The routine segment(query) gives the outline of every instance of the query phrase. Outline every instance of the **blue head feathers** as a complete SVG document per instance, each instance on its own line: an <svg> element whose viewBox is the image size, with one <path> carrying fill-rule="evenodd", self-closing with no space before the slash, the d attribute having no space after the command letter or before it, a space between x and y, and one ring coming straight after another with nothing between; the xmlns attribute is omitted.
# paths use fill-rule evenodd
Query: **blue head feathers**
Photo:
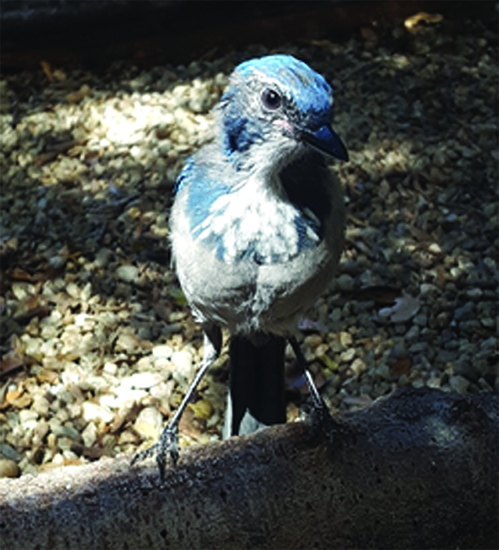
<svg viewBox="0 0 499 550"><path fill-rule="evenodd" d="M301 113L315 114L319 117L323 117L329 122L333 100L332 95L332 89L322 76L314 71L305 63L289 55L273 55L251 60L242 63L234 70L246 79L254 78L268 81L269 85L274 84L289 101L294 103Z"/></svg>
<svg viewBox="0 0 499 550"><path fill-rule="evenodd" d="M271 140L272 136L284 136L297 142L308 144L322 152L342 160L348 159L346 149L339 137L331 128L332 89L323 77L311 69L307 64L288 55L273 55L250 60L238 65L231 76L230 85L221 101L222 120L226 133L226 148L228 153L246 151L252 144Z"/></svg>

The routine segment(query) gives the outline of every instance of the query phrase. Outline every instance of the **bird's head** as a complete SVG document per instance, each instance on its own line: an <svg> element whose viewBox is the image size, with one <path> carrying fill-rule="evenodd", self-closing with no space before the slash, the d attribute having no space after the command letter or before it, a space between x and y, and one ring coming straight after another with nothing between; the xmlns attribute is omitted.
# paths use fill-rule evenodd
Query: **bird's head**
<svg viewBox="0 0 499 550"><path fill-rule="evenodd" d="M239 163L242 157L251 156L251 150L268 151L268 160L279 157L285 162L309 146L325 154L340 160L348 160L348 153L341 139L331 127L332 106L333 102L332 89L323 77L314 71L307 64L288 55L272 55L247 61L238 65L231 76L229 87L222 97L219 108L225 150L229 156L237 158Z"/></svg>

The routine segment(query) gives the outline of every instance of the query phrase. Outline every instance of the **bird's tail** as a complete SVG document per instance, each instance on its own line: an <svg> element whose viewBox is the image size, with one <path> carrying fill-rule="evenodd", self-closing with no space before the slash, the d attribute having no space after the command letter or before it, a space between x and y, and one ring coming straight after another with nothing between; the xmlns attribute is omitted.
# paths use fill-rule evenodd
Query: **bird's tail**
<svg viewBox="0 0 499 550"><path fill-rule="evenodd" d="M224 431L225 438L235 435L248 434L268 425L286 422L286 407L284 391L284 357L286 341L281 337L266 335L251 340L245 337L236 335L232 337L229 345L230 365L230 385Z"/></svg>

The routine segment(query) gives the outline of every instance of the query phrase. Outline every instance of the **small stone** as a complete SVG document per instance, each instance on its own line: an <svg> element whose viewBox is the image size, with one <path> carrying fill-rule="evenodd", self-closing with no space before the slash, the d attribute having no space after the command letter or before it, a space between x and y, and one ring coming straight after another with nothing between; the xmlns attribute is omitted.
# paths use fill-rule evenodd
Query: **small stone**
<svg viewBox="0 0 499 550"><path fill-rule="evenodd" d="M452 362L455 356L455 352L451 350L441 349L440 349L437 354L437 360L444 364Z"/></svg>
<svg viewBox="0 0 499 550"><path fill-rule="evenodd" d="M496 351L498 346L498 341L496 337L490 337L482 342L480 345L481 350L487 351L488 353L492 353Z"/></svg>
<svg viewBox="0 0 499 550"><path fill-rule="evenodd" d="M471 299L478 299L482 297L483 293L482 289L478 288L471 288L466 291L466 296Z"/></svg>
<svg viewBox="0 0 499 550"><path fill-rule="evenodd" d="M41 352L40 352L43 341L38 338L33 338L25 334L22 338L23 343L24 341L26 355L28 355L37 358L41 358Z"/></svg>
<svg viewBox="0 0 499 550"><path fill-rule="evenodd" d="M122 380L122 384L126 384L135 389L149 389L162 381L162 377L158 373L146 372L141 372L133 374L133 375Z"/></svg>
<svg viewBox="0 0 499 550"><path fill-rule="evenodd" d="M35 294L33 286L26 283L14 282L11 288L12 292L17 300L21 301L25 299L29 296Z"/></svg>
<svg viewBox="0 0 499 550"><path fill-rule="evenodd" d="M172 357L173 351L171 347L165 344L161 344L163 345L157 345L152 348L152 353L155 358L164 358L169 359Z"/></svg>
<svg viewBox="0 0 499 550"><path fill-rule="evenodd" d="M69 451L73 445L74 443L71 438L61 436L59 437L58 438L58 446L60 450L65 451Z"/></svg>
<svg viewBox="0 0 499 550"><path fill-rule="evenodd" d="M441 387L441 378L437 376L432 378L431 378L426 382L427 387L431 388L440 389Z"/></svg>
<svg viewBox="0 0 499 550"><path fill-rule="evenodd" d="M369 269L365 269L360 276L360 281L361 285L366 287L375 286L381 283L380 282L379 278Z"/></svg>
<svg viewBox="0 0 499 550"><path fill-rule="evenodd" d="M347 332L343 331L339 334L340 345L341 343L342 348L346 348L352 345L353 340L351 334Z"/></svg>
<svg viewBox="0 0 499 550"><path fill-rule="evenodd" d="M57 337L60 329L58 327L51 325L44 325L41 330L40 334L42 338L48 340L48 339L52 339Z"/></svg>
<svg viewBox="0 0 499 550"><path fill-rule="evenodd" d="M78 313L80 314L75 315L75 321L74 323L76 327L83 328L88 322L90 318L89 314L83 313ZM93 324L90 324L90 329L92 325Z"/></svg>
<svg viewBox="0 0 499 550"><path fill-rule="evenodd" d="M459 375L455 375L450 378L449 383L450 387L455 391L460 394L465 394L470 384L468 380L463 377Z"/></svg>
<svg viewBox="0 0 499 550"><path fill-rule="evenodd" d="M136 266L132 265L123 265L118 267L116 271L116 275L122 282L128 283L137 282L139 274L139 270Z"/></svg>
<svg viewBox="0 0 499 550"><path fill-rule="evenodd" d="M483 317L485 318L480 318L480 322L482 325L484 327L488 329L494 329L496 325L496 323L494 319L489 317Z"/></svg>
<svg viewBox="0 0 499 550"><path fill-rule="evenodd" d="M139 342L136 336L132 333L124 330L120 333L116 342L115 347L116 351L122 351L126 352L131 353L138 349Z"/></svg>
<svg viewBox="0 0 499 550"><path fill-rule="evenodd" d="M50 431L50 425L44 420L40 420L37 424L33 432L32 439L32 444L35 446L40 445Z"/></svg>
<svg viewBox="0 0 499 550"><path fill-rule="evenodd" d="M445 311L442 311L437 315L436 320L438 327L443 328L447 327L449 324L449 313Z"/></svg>
<svg viewBox="0 0 499 550"><path fill-rule="evenodd" d="M420 334L420 328L416 325L412 325L406 333L405 336L405 340L410 344L417 342L419 338Z"/></svg>
<svg viewBox="0 0 499 550"><path fill-rule="evenodd" d="M420 285L420 295L424 295L431 294L438 292L438 288L433 284L428 283L424 283Z"/></svg>
<svg viewBox="0 0 499 550"><path fill-rule="evenodd" d="M459 376L471 381L476 382L480 376L480 372L473 364L471 359L461 359L455 363L454 368L454 373Z"/></svg>
<svg viewBox="0 0 499 550"><path fill-rule="evenodd" d="M15 461L9 459L3 458L0 461L0 478L16 478L21 475L21 471L18 465Z"/></svg>
<svg viewBox="0 0 499 550"><path fill-rule="evenodd" d="M342 318L342 310L339 308L334 308L330 315L329 316L330 321L333 323L338 323Z"/></svg>
<svg viewBox="0 0 499 550"><path fill-rule="evenodd" d="M193 361L191 353L186 350L180 350L172 353L171 361L175 367L175 372L174 374L176 381L177 379L175 375L179 375L186 380L188 380L192 377L193 373Z"/></svg>
<svg viewBox="0 0 499 550"><path fill-rule="evenodd" d="M363 373L367 371L367 366L365 362L360 358L356 358L351 364L349 368L349 372L350 370L354 376L358 376Z"/></svg>
<svg viewBox="0 0 499 550"><path fill-rule="evenodd" d="M112 412L106 407L87 401L83 403L83 417L86 422L97 421L102 421L107 424L113 420L114 416Z"/></svg>
<svg viewBox="0 0 499 550"><path fill-rule="evenodd" d="M65 264L67 260L68 259L64 257L59 255L55 255L50 258L49 261L50 266L54 268L54 269L58 269L62 268Z"/></svg>
<svg viewBox="0 0 499 550"><path fill-rule="evenodd" d="M115 408L121 408L137 402L139 402L147 396L147 390L141 389L133 388L125 378L115 389L115 397L110 395L108 396L102 396L100 401L105 397L109 400L104 402L110 407Z"/></svg>
<svg viewBox="0 0 499 550"><path fill-rule="evenodd" d="M80 295L80 290L78 286L73 282L69 282L66 287L66 291L68 295L72 297L72 298L79 299Z"/></svg>
<svg viewBox="0 0 499 550"><path fill-rule="evenodd" d="M38 413L31 409L23 409L19 411L19 419L21 424L24 429L29 431L33 430L36 426L38 418Z"/></svg>
<svg viewBox="0 0 499 550"><path fill-rule="evenodd" d="M345 273L343 273L337 278L336 282L337 286L341 291L346 292L353 290L354 286L355 286L355 282L354 278L349 275Z"/></svg>
<svg viewBox="0 0 499 550"><path fill-rule="evenodd" d="M49 413L50 408L50 404L47 398L40 394L35 394L33 399L32 408L34 412L38 415L42 417L47 417Z"/></svg>
<svg viewBox="0 0 499 550"><path fill-rule="evenodd" d="M97 267L105 267L109 262L109 261L112 256L112 252L110 249L106 248L101 248L97 253L94 262Z"/></svg>
<svg viewBox="0 0 499 550"><path fill-rule="evenodd" d="M162 416L156 408L152 407L146 407L139 414L134 424L134 428L144 439L152 439L157 438L161 430L163 422Z"/></svg>
<svg viewBox="0 0 499 550"><path fill-rule="evenodd" d="M429 345L425 342L416 342L410 346L408 352L411 354L423 353L428 351L429 347Z"/></svg>
<svg viewBox="0 0 499 550"><path fill-rule="evenodd" d="M474 305L473 302L468 302L463 305L463 306L456 309L454 315L455 320L459 322L471 318L474 309Z"/></svg>
<svg viewBox="0 0 499 550"><path fill-rule="evenodd" d="M304 340L304 344L305 348L315 349L316 348L320 345L322 344L322 337L318 334L311 334L307 336L306 336Z"/></svg>
<svg viewBox="0 0 499 550"><path fill-rule="evenodd" d="M105 363L103 368L104 372L105 372L111 375L116 375L116 374L118 370L118 366L114 363L109 361Z"/></svg>
<svg viewBox="0 0 499 550"><path fill-rule="evenodd" d="M150 395L154 398L161 402L167 403L168 400L172 392L174 383L172 379L167 382L161 382L150 389Z"/></svg>
<svg viewBox="0 0 499 550"><path fill-rule="evenodd" d="M83 431L81 435L84 445L89 448L93 446L97 439L97 429L94 422L89 422Z"/></svg>
<svg viewBox="0 0 499 550"><path fill-rule="evenodd" d="M421 314L416 315L413 319L414 324L419 326L422 327L426 327L427 325L428 319L426 315L421 313Z"/></svg>
<svg viewBox="0 0 499 550"><path fill-rule="evenodd" d="M441 254L442 251L440 245L437 243L431 243L428 248L430 252L431 252L434 254Z"/></svg>
<svg viewBox="0 0 499 550"><path fill-rule="evenodd" d="M9 459L13 460L17 462L21 460L21 456L17 450L12 447L12 446L5 443L0 443L0 454Z"/></svg>
<svg viewBox="0 0 499 550"><path fill-rule="evenodd" d="M341 361L346 363L350 363L354 358L356 354L356 352L355 348L350 348L341 353L340 358Z"/></svg>
<svg viewBox="0 0 499 550"><path fill-rule="evenodd" d="M200 419L206 420L212 416L213 412L213 407L211 403L204 399L198 401L189 405L190 409L193 411L195 416Z"/></svg>
<svg viewBox="0 0 499 550"><path fill-rule="evenodd" d="M392 378L392 374L389 367L386 363L382 363L376 368L375 372L377 376L383 379L387 380Z"/></svg>
<svg viewBox="0 0 499 550"><path fill-rule="evenodd" d="M160 370L164 370L171 371L173 366L171 361L165 357L157 357L154 361L153 365L155 369Z"/></svg>

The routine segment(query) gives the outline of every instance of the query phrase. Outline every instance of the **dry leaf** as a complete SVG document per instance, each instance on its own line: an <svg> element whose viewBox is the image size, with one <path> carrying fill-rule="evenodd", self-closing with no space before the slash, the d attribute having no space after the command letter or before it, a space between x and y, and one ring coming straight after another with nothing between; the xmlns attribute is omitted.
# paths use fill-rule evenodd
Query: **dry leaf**
<svg viewBox="0 0 499 550"><path fill-rule="evenodd" d="M301 317L298 322L298 329L301 331L311 331L315 332L326 333L329 331L328 327L319 321L313 321L312 319L305 317Z"/></svg>
<svg viewBox="0 0 499 550"><path fill-rule="evenodd" d="M410 356L406 355L396 359L390 366L390 370L391 374L395 376L408 375L410 371L412 364L412 360Z"/></svg>
<svg viewBox="0 0 499 550"><path fill-rule="evenodd" d="M404 25L407 30L411 32L417 31L417 28L420 23L429 24L435 24L441 22L444 17L440 14L432 14L425 12L419 12L409 17L404 21Z"/></svg>
<svg viewBox="0 0 499 550"><path fill-rule="evenodd" d="M10 352L5 355L0 363L0 376L5 375L23 366L24 362L22 357L14 352Z"/></svg>
<svg viewBox="0 0 499 550"><path fill-rule="evenodd" d="M393 304L397 298L400 298L403 294L399 288L382 285L372 286L363 288L354 293L353 297L362 301L373 301L378 304Z"/></svg>
<svg viewBox="0 0 499 550"><path fill-rule="evenodd" d="M370 42L373 43L377 41L378 40L378 36L376 32L371 28L367 27L363 27L360 32L362 37L366 42Z"/></svg>
<svg viewBox="0 0 499 550"><path fill-rule="evenodd" d="M53 81L53 77L52 70L50 64L46 61L41 60L41 66L44 73L48 80L51 82Z"/></svg>
<svg viewBox="0 0 499 550"><path fill-rule="evenodd" d="M211 417L213 413L213 408L210 402L206 400L202 399L194 403L190 403L189 406L193 411L196 418L205 420Z"/></svg>
<svg viewBox="0 0 499 550"><path fill-rule="evenodd" d="M406 321L413 317L419 310L421 305L419 300L404 292L401 297L395 299L395 305L388 308L384 308L379 311L379 315L383 317L389 317L391 322L397 323Z"/></svg>
<svg viewBox="0 0 499 550"><path fill-rule="evenodd" d="M196 418L195 412L189 407L187 407L179 423L179 432L196 440L202 435L203 429L200 424L206 424Z"/></svg>

